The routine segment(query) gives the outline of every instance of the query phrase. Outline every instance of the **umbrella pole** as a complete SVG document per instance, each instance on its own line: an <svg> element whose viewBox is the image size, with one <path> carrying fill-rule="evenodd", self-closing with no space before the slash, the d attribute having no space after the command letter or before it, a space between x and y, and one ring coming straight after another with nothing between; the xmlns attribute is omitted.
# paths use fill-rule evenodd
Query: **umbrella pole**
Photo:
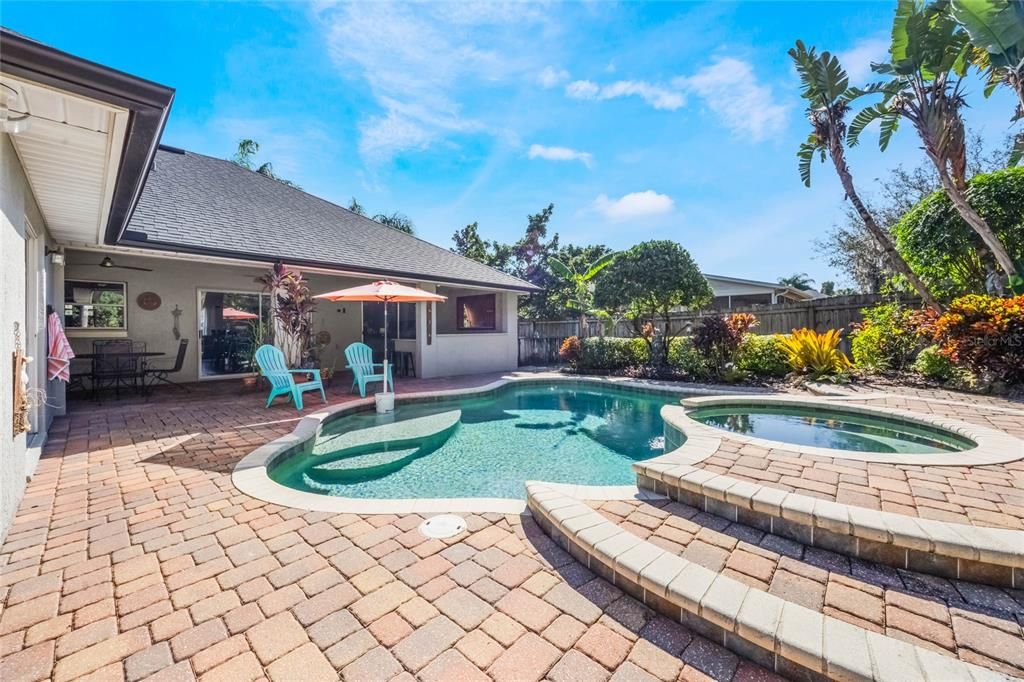
<svg viewBox="0 0 1024 682"><path fill-rule="evenodd" d="M384 348L383 352L384 356L383 363L383 382L384 388L383 393L388 393L388 355L387 334L388 330L387 307L388 303L386 299L384 301Z"/></svg>

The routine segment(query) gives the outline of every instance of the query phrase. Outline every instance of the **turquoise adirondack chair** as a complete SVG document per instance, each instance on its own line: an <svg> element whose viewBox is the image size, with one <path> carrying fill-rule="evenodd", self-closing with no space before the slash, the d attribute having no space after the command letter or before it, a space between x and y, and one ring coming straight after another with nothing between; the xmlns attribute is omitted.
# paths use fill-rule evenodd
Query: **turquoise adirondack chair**
<svg viewBox="0 0 1024 682"><path fill-rule="evenodd" d="M348 363L347 368L351 370L354 378L352 388L358 386L361 397L365 397L367 383L384 382L383 363L373 363L372 358L372 350L367 344L357 342L350 345L345 349L345 356ZM389 363L388 370L388 385L393 387L392 368Z"/></svg>
<svg viewBox="0 0 1024 682"><path fill-rule="evenodd" d="M282 351L271 345L263 345L255 352L255 358L261 370L262 374L272 384L266 407L270 406L275 397L282 395L289 395L294 401L295 407L299 410L303 409L302 392L319 390L324 403L327 403L319 371L315 369L311 370L288 370ZM293 374L312 374L315 378L311 381L297 383Z"/></svg>

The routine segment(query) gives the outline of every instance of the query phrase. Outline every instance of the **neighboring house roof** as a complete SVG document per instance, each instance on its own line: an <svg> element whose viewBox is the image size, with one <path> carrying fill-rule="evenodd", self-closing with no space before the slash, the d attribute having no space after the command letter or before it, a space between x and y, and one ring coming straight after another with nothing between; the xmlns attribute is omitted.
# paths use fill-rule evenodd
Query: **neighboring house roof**
<svg viewBox="0 0 1024 682"><path fill-rule="evenodd" d="M0 69L5 74L63 92L71 93L127 110L129 114L118 164L104 235L106 243L114 243L120 238L130 218L143 187L167 119L175 90L66 53L0 26Z"/></svg>
<svg viewBox="0 0 1024 682"><path fill-rule="evenodd" d="M809 300L821 297L820 293L813 290L803 290L776 282L771 282L715 275L705 273L705 278L713 285L714 280L731 283L760 287L772 291L789 294L793 297L805 300Z"/></svg>
<svg viewBox="0 0 1024 682"><path fill-rule="evenodd" d="M278 260L297 266L323 267L378 276L419 279L445 283L480 285L523 291L538 290L532 284L428 242L352 212L337 205L237 165L229 161L164 146L160 147L136 211L120 244L152 249L169 250L249 260Z"/></svg>

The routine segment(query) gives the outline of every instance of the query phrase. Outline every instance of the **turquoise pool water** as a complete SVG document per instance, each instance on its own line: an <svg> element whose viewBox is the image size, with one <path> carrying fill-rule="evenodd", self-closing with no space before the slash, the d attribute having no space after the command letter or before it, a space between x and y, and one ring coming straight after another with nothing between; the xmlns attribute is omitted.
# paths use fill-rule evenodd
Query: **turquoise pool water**
<svg viewBox="0 0 1024 682"><path fill-rule="evenodd" d="M926 454L955 452L974 447L974 443L953 433L941 429L900 420L824 409L783 406L730 406L702 407L689 412L688 416L703 423L732 432L769 440L802 445L863 452Z"/></svg>
<svg viewBox="0 0 1024 682"><path fill-rule="evenodd" d="M495 497L524 498L524 481L531 480L593 485L636 484L631 463L662 454L664 442L660 407L678 401L678 397L562 383L555 385L513 385L487 397L405 405L398 404L394 414L383 416L365 412L342 417L327 424L309 448L271 466L268 473L273 480L295 489L345 497L374 498Z"/></svg>

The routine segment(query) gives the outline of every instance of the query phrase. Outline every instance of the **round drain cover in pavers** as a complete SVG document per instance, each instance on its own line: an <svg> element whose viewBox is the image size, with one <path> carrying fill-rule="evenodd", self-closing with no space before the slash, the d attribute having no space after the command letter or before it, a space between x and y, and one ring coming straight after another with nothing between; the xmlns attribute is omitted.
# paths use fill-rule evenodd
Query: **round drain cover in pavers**
<svg viewBox="0 0 1024 682"><path fill-rule="evenodd" d="M432 538L447 538L452 537L466 530L467 526L466 522L462 517L451 514L444 514L429 518L422 523L419 527L420 532L427 537Z"/></svg>

